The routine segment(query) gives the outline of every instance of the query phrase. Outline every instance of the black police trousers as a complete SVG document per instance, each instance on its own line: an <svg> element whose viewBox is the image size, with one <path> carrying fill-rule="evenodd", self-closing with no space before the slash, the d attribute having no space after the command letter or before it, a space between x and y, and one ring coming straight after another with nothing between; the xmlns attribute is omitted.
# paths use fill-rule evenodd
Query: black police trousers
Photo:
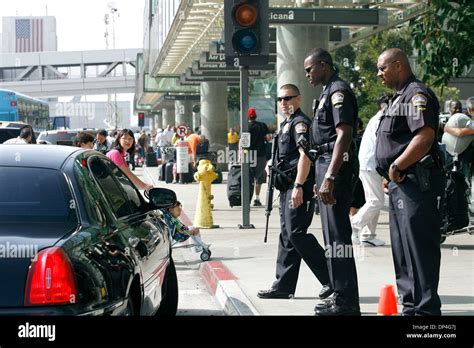
<svg viewBox="0 0 474 348"><path fill-rule="evenodd" d="M443 204L446 179L440 169L434 167L430 170L431 184L431 190L424 192L419 191L417 178L413 173L409 173L401 183L389 182L389 188L390 202L389 206L390 220L390 232L398 292L403 305L403 315L441 315L441 303L438 294L438 288L441 256L440 245Z"/></svg>
<svg viewBox="0 0 474 348"><path fill-rule="evenodd" d="M348 306L358 310L359 305L358 282L351 237L352 233L352 229L349 214L350 208L353 198L353 191L358 178L359 167L357 158L353 158L350 162L345 162L335 177L333 193L337 203L333 205L329 205L323 204L319 199L320 213L322 226L325 243L325 248L330 278L335 292L334 296L336 305L341 306ZM331 155L326 154L319 157L316 163L316 179L318 190L319 190L324 180L324 176L331 161Z"/></svg>
<svg viewBox="0 0 474 348"><path fill-rule="evenodd" d="M304 203L296 209L290 207L292 188L288 190L280 192L280 215L281 229L276 266L276 279L271 288L287 293L294 294L298 278L301 261L302 258L322 285L326 285L330 283L324 251L313 234L308 234L307 231L312 221L314 210L314 202L311 181L304 184L303 193Z"/></svg>

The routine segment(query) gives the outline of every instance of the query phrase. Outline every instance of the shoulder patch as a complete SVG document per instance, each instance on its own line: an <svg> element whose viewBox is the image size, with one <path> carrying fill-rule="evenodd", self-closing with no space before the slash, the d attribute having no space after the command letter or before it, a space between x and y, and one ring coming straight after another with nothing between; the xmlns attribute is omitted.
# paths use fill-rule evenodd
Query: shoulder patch
<svg viewBox="0 0 474 348"><path fill-rule="evenodd" d="M344 99L344 94L341 92L335 92L331 97L331 101L333 105L335 108L339 108L342 106Z"/></svg>
<svg viewBox="0 0 474 348"><path fill-rule="evenodd" d="M303 122L299 122L301 123L296 124L295 129L298 134L302 134L306 133L308 129L307 125Z"/></svg>
<svg viewBox="0 0 474 348"><path fill-rule="evenodd" d="M424 110L426 107L428 101L426 96L424 94L418 93L414 95L411 100L413 105L421 110Z"/></svg>

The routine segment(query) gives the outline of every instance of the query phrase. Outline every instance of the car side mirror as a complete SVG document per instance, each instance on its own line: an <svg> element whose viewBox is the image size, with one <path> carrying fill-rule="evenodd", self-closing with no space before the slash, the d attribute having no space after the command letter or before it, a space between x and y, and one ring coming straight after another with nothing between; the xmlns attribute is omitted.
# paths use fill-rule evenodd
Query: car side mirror
<svg viewBox="0 0 474 348"><path fill-rule="evenodd" d="M154 188L148 191L148 195L149 201L150 199L150 204L154 209L158 209L169 208L175 205L177 201L177 197L175 192L169 189L161 188Z"/></svg>

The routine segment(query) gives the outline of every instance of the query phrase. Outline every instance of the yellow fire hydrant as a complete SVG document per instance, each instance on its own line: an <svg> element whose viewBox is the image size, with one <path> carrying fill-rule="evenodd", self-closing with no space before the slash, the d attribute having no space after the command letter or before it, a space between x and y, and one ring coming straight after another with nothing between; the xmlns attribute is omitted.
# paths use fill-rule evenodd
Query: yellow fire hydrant
<svg viewBox="0 0 474 348"><path fill-rule="evenodd" d="M196 212L194 222L194 226L201 228L217 228L218 226L213 224L212 211L213 206L211 203L213 196L211 193L211 183L219 176L214 172L214 168L209 160L199 160L198 171L194 175L194 179L200 184Z"/></svg>

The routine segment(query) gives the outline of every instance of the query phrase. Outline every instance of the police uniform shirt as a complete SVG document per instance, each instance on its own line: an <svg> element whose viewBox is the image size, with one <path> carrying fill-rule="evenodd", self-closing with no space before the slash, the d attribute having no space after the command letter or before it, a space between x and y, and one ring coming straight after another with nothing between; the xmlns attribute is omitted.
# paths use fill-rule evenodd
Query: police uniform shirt
<svg viewBox="0 0 474 348"><path fill-rule="evenodd" d="M339 124L344 123L351 125L353 128L353 138L355 138L357 130L357 124L358 110L356 98L347 83L340 79L336 73L334 73L320 95L319 101L315 101L313 108L314 117L312 131L312 137L316 145L322 145L334 141L337 137L336 128Z"/></svg>
<svg viewBox="0 0 474 348"><path fill-rule="evenodd" d="M299 152L297 142L301 135L309 142L309 131L311 123L311 119L302 112L301 109L297 109L294 114L284 120L280 125L280 131L278 149L278 159L279 161L283 160L292 166L298 162L299 158Z"/></svg>
<svg viewBox="0 0 474 348"><path fill-rule="evenodd" d="M390 166L405 150L420 128L427 126L431 127L436 131L438 127L439 109L438 101L433 91L428 88L412 74L407 80L401 90L397 92L391 101L389 106L384 110L377 133L376 152L376 156L377 166L387 173ZM434 141L430 151L432 154L437 142Z"/></svg>

